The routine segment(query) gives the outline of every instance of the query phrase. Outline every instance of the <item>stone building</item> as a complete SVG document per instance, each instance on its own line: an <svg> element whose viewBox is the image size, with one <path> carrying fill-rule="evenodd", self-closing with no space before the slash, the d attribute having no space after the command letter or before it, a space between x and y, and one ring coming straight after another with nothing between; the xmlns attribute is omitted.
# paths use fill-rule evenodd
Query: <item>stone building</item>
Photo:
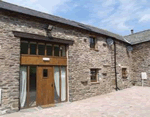
<svg viewBox="0 0 150 117"><path fill-rule="evenodd" d="M149 48L150 41L149 43L150 39L150 29L147 30L139 32L129 35L125 36L124 38L129 41L130 44L133 45L132 60L133 60L132 67L132 77L134 80L134 84L137 85L141 85L141 72L146 72L147 76L147 79L144 79L144 86L150 86L150 78L149 80L150 76L150 46Z"/></svg>
<svg viewBox="0 0 150 117"><path fill-rule="evenodd" d="M145 72L149 73L149 51L148 42L146 44L145 41L150 41L144 37L146 32L148 38L149 34L150 36L149 30L144 32L123 37L105 30L65 19L55 16L22 7L4 2L0 0L0 90L0 114L11 113L26 108L37 106L53 106L59 103L70 101L70 102L80 100L94 96L111 92L116 90L123 89L137 85L141 85L141 80L140 73ZM136 38L141 34L143 34L138 41ZM150 83L145 81L145 85Z"/></svg>

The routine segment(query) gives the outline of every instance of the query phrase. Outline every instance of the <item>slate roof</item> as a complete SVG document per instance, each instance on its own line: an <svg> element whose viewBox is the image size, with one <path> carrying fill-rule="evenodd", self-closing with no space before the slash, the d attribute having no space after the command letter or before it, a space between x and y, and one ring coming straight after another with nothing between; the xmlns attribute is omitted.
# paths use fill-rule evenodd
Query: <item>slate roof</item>
<svg viewBox="0 0 150 117"><path fill-rule="evenodd" d="M143 31L128 35L123 37L123 36L110 32L106 30L95 27L88 25L84 24L74 21L73 21L63 18L56 16L41 12L37 11L27 8L16 5L2 1L0 1L0 10L2 9L4 10L13 12L22 14L35 17L45 19L51 21L56 22L67 25L79 28L85 30L93 32L100 34L117 39L118 40L125 42L132 45L137 44L144 42L150 41L150 29L148 30Z"/></svg>
<svg viewBox="0 0 150 117"><path fill-rule="evenodd" d="M114 33L110 32L106 30L101 29L91 26L87 25L77 22L62 18L60 18L60 17L48 14L37 11L27 8L19 6L12 4L6 2L0 1L0 9L1 9L14 12L24 14L29 16L33 16L35 17L44 19L52 21L57 22L68 25L75 27L79 27L78 28L86 30L100 34L105 35L109 37L111 37L124 42L128 43L125 39L124 41L124 37Z"/></svg>
<svg viewBox="0 0 150 117"><path fill-rule="evenodd" d="M124 35L124 39L125 39L132 45L133 45L145 42L150 41L150 29L147 29L149 30L145 30L140 32L135 33L125 36Z"/></svg>

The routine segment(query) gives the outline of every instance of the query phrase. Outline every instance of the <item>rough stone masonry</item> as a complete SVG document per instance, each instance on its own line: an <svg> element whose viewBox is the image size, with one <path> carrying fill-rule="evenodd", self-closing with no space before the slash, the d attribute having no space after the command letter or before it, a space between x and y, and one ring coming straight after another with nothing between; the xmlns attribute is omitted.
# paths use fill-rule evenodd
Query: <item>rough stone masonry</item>
<svg viewBox="0 0 150 117"><path fill-rule="evenodd" d="M68 73L68 97L70 102L85 99L94 96L111 92L115 90L115 66L114 55L115 57L114 49L114 45L109 46L106 42L106 40L109 36L87 31L74 27L51 21L45 20L38 18L20 14L8 11L0 11L0 86L2 89L2 103L0 106L0 114L3 114L18 111L19 109L19 78L20 56L20 38L14 37L12 31L18 31L47 36L45 29L50 25L54 27L51 33L52 37L55 37L70 40L74 40L74 44L68 47L68 67L67 65ZM116 46L116 69L118 88L123 89L130 87L134 84L135 85L141 85L140 72L145 71L149 72L149 43L133 46L133 51L127 51L127 47L129 44L116 39L114 39ZM99 81L92 83L90 77L90 69L94 68L99 69ZM97 41L95 50L91 49L89 39L90 36L96 37ZM127 68L127 79L122 78L122 68ZM149 86L149 82L147 82L148 87ZM85 84L82 82L88 82Z"/></svg>
<svg viewBox="0 0 150 117"><path fill-rule="evenodd" d="M0 110L1 114L17 111L19 108L19 77L20 55L20 38L14 37L12 31L20 31L25 32L42 35L46 36L45 28L50 24L54 26L52 33L52 37L57 37L65 39L74 40L75 42L73 46L69 46L68 53L68 69L69 101L75 101L83 99L97 95L108 93L115 89L115 85L114 78L115 80L114 63L114 46L108 46L106 42L106 36L92 34L94 36L97 38L97 50L91 50L89 44L89 37L91 33L89 33L68 27L67 26L55 25L51 22L42 22L41 20L33 18L33 19L26 16L19 16L21 15L15 16L4 12L0 12L0 43L1 47L0 52L0 86L2 89L2 105L0 106ZM117 49L117 72L119 88L123 89L131 86L132 77L131 76L131 65L132 57L131 53L127 53L125 44L116 40L117 46L116 51ZM98 83L90 83L90 68L98 68L100 77ZM121 76L121 66L125 66L128 67L129 75L128 79L123 80ZM85 85L82 84L82 81L87 81L87 84Z"/></svg>

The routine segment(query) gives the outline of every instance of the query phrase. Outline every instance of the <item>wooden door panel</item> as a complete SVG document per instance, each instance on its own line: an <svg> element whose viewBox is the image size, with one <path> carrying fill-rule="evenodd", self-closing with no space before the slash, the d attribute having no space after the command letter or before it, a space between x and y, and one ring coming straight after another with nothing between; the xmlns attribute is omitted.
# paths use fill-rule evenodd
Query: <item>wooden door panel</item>
<svg viewBox="0 0 150 117"><path fill-rule="evenodd" d="M38 69L38 79L37 86L38 90L37 88L38 92L37 95L37 99L38 105L45 105L54 103L54 78L53 67L49 67L39 66ZM45 77L44 75L45 71L43 74L43 70L46 70L47 76Z"/></svg>

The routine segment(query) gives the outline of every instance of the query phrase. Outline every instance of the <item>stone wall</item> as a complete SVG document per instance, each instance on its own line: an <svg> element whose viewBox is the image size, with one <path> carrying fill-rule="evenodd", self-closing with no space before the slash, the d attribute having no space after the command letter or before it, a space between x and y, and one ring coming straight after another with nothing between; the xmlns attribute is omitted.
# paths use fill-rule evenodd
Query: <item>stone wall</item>
<svg viewBox="0 0 150 117"><path fill-rule="evenodd" d="M97 37L98 41L97 42L98 47L98 51L92 50L90 49L89 42L89 35L83 35L75 38L75 44L71 47L69 49L69 63L68 67L69 73L69 89L70 101L73 101L83 99L100 94L111 92L113 89L112 81L114 74L114 70L112 65L113 61L111 58L113 55L110 48L106 46L102 46L106 44L106 39L103 37ZM90 70L91 68L95 68L99 69L99 81L96 83L91 83L90 78ZM82 81L87 81L87 84L85 85L82 84ZM84 40L85 39L88 41L84 42ZM103 74L105 73L106 75Z"/></svg>
<svg viewBox="0 0 150 117"><path fill-rule="evenodd" d="M25 32L42 35L46 36L46 32L45 30L49 24L54 25L54 28L52 32L52 36L65 39L74 40L75 42L73 46L69 46L68 55L68 65L69 97L69 101L74 101L83 99L97 95L102 94L108 93L115 90L115 85L114 78L115 80L114 62L114 45L109 47L106 43L106 37L101 35L94 35L97 39L97 50L90 49L89 36L91 36L91 33L86 33L76 29L72 29L68 27L65 27L60 24L56 25L52 22L45 21L29 17L23 17L18 15L14 17L7 13L9 15L3 14L5 13L0 12L0 48L1 46L0 53L0 86L2 89L2 104L0 107L0 114L4 114L6 112L10 112L19 110L19 77L20 55L20 39L13 36L12 31L20 31ZM117 67L119 88L123 89L131 86L130 83L131 75L126 81L122 80L120 70L119 63L122 66L127 66L131 73L131 67L130 63L131 57L126 51L126 46L121 42L117 41L116 46L117 44ZM95 68L99 69L99 81L96 83L90 83L90 69ZM122 59L123 56L123 61Z"/></svg>
<svg viewBox="0 0 150 117"><path fill-rule="evenodd" d="M133 46L134 47L133 50L134 48L133 53L133 78L135 82L135 85L141 86L142 84L141 76L141 72L146 72L147 74L147 78L149 79L145 80L144 81L144 86L150 86L150 42L145 42L147 43L143 43Z"/></svg>
<svg viewBox="0 0 150 117"><path fill-rule="evenodd" d="M126 46L129 44L119 43L121 42L116 42L116 62L117 72L118 88L120 89L124 89L132 86L133 79L132 78L132 53L131 51L127 51ZM127 68L127 73L128 77L124 79L123 77L122 79L122 68Z"/></svg>
<svg viewBox="0 0 150 117"><path fill-rule="evenodd" d="M4 22L6 19L0 15L0 86L2 89L2 104L0 107L0 114L3 114L7 112L7 113L11 112L16 111L18 110L18 106L19 98L18 99L19 91L19 75L20 57L20 39L16 38L14 38L11 32L10 25Z"/></svg>

